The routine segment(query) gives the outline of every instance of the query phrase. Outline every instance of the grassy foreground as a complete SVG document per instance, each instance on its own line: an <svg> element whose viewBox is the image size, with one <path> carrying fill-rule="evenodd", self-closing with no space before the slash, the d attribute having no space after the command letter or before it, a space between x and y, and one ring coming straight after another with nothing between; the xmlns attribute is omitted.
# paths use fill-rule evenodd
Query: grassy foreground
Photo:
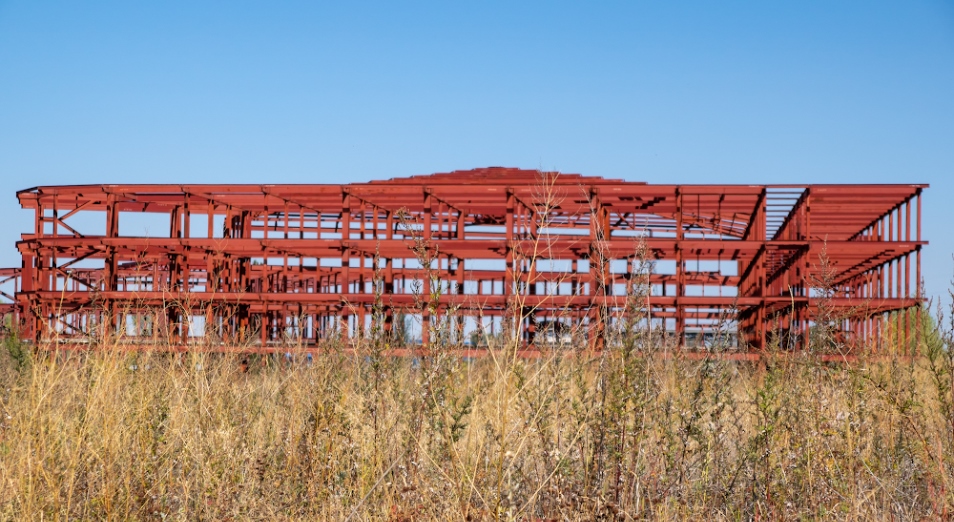
<svg viewBox="0 0 954 522"><path fill-rule="evenodd" d="M249 358L247 372L241 355L125 353L107 348L97 352L27 356L10 343L0 365L0 519L194 519L477 520L781 519L822 517L840 519L937 519L954 513L954 417L950 347L943 341L922 358L824 365L809 357L768 357L762 364L640 356L621 347L596 356L547 354L538 360L522 360L504 347L479 360L465 361L439 350L424 360L383 357L370 348L365 356Z"/></svg>

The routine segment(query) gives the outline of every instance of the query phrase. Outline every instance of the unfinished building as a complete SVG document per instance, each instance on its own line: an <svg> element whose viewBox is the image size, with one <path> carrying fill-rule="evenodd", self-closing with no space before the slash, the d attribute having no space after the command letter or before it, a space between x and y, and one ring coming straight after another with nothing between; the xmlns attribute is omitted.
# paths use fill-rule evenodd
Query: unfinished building
<svg viewBox="0 0 954 522"><path fill-rule="evenodd" d="M17 193L22 208L34 211L34 229L18 243L23 269L1 273L15 284L3 313L16 314L22 336L36 343L84 345L106 330L123 332L124 343L183 347L201 342L268 350L291 343L317 349L328 339L353 339L364 335L374 322L386 333L407 317L416 320L415 341L427 347L438 327L451 329L458 338L480 326L487 330L513 328L528 347L540 342L535 332L541 324L568 324L581 331L589 348L600 349L639 284L643 320L689 347L727 330L740 349L760 349L780 334L786 347L805 346L817 321L828 321L844 344L880 343L889 318L921 307L921 193L928 185L664 185L508 168L488 168L342 185L100 185L35 187ZM903 335L910 336L914 325L904 320Z"/></svg>

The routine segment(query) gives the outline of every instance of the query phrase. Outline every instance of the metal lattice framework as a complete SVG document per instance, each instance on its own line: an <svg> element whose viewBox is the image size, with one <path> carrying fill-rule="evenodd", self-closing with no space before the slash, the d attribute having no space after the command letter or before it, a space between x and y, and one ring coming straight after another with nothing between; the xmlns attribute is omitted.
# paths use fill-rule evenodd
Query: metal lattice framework
<svg viewBox="0 0 954 522"><path fill-rule="evenodd" d="M759 349L773 332L782 332L793 347L807 340L820 306L838 320L834 327L846 342L879 340L891 313L920 307L921 194L926 185L661 185L507 168L488 168L344 185L104 185L36 187L17 193L22 207L35 211L35 229L18 243L23 270L0 273L16 284L15 306L8 302L3 314L18 309L21 333L37 342L80 343L104 325L123 330L131 342L153 343L161 334L182 345L212 334L224 344L252 336L262 350L293 338L304 346L317 346L330 336L352 338L368 327L373 313L381 314L385 331L395 328L396 317L406 314L419 318L421 343L427 346L435 323L453 316L458 334L480 321L519 327L526 344L534 344L536 326L560 321L582 326L593 349L602 348L607 327L631 290L633 268L648 257L656 262L649 277L648 319L688 344L729 321L742 346ZM812 282L823 280L827 291L814 291Z"/></svg>
<svg viewBox="0 0 954 522"><path fill-rule="evenodd" d="M19 291L20 277L20 268L0 268L0 332L5 333L6 329L13 326L16 320L17 311L15 294Z"/></svg>

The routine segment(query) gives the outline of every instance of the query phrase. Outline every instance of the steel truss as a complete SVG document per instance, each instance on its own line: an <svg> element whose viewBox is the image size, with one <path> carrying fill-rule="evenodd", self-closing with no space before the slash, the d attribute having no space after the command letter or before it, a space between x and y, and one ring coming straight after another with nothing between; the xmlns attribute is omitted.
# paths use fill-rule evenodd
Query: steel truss
<svg viewBox="0 0 954 522"><path fill-rule="evenodd" d="M23 208L35 211L35 229L18 243L23 270L0 272L16 286L0 313L11 314L18 308L21 333L35 342L84 343L107 327L133 342L187 345L200 337L229 345L250 340L261 349L290 342L313 348L330 337L351 339L364 334L375 316L384 331L396 330L404 313L420 321L420 342L427 347L438 323L461 336L477 322L518 329L526 344L534 345L537 326L561 322L582 327L592 349L603 348L609 328L624 308L636 282L648 285L644 319L690 346L728 324L742 346L759 350L780 333L783 346L805 346L816 322L826 321L848 345L864 342L882 347L890 318L902 316L904 340L915 330L904 310L921 308L921 194L926 185L662 185L507 168L488 168L343 185L106 185L36 187L17 193ZM654 263L651 275L637 277L647 261ZM147 232L141 224L146 217L154 227Z"/></svg>

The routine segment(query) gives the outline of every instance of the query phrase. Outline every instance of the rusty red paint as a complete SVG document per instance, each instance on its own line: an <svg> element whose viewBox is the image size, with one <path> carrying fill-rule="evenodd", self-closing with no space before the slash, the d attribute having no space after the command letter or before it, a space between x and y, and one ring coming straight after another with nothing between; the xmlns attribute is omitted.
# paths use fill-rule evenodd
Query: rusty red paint
<svg viewBox="0 0 954 522"><path fill-rule="evenodd" d="M836 331L849 345L863 341L877 346L890 313L920 306L921 198L924 184L870 185L662 185L508 168L490 168L343 185L102 185L37 187L17 193L22 207L35 212L35 228L18 243L23 268L0 274L17 279L16 296L0 306L0 314L18 313L22 333L36 342L81 342L107 317L114 329L137 321L151 324L129 339L148 345L161 327L174 334L173 345L189 342L189 322L198 317L227 344L254 333L258 348L284 343L291 331L296 343L313 348L330 335L355 336L367 326L375 304L374 280L379 282L385 328L402 311L418 312L429 325L448 315L501 317L513 311L515 300L537 320L563 319L585 324L591 348L601 348L607 321L623 307L628 279L640 241L659 268L650 278L649 314L682 340L713 330L721 320L730 319L747 347L761 348L779 331L791 345L804 342L821 305L837 317ZM442 284L442 291L423 311L408 282L424 279L425 271ZM122 228L138 215L162 218L162 233L152 237ZM436 260L429 272L410 261L416 244ZM519 326L526 343L533 343L534 321L527 317ZM810 289L825 278L831 294L823 301ZM544 259L572 263L573 270L546 270Z"/></svg>

